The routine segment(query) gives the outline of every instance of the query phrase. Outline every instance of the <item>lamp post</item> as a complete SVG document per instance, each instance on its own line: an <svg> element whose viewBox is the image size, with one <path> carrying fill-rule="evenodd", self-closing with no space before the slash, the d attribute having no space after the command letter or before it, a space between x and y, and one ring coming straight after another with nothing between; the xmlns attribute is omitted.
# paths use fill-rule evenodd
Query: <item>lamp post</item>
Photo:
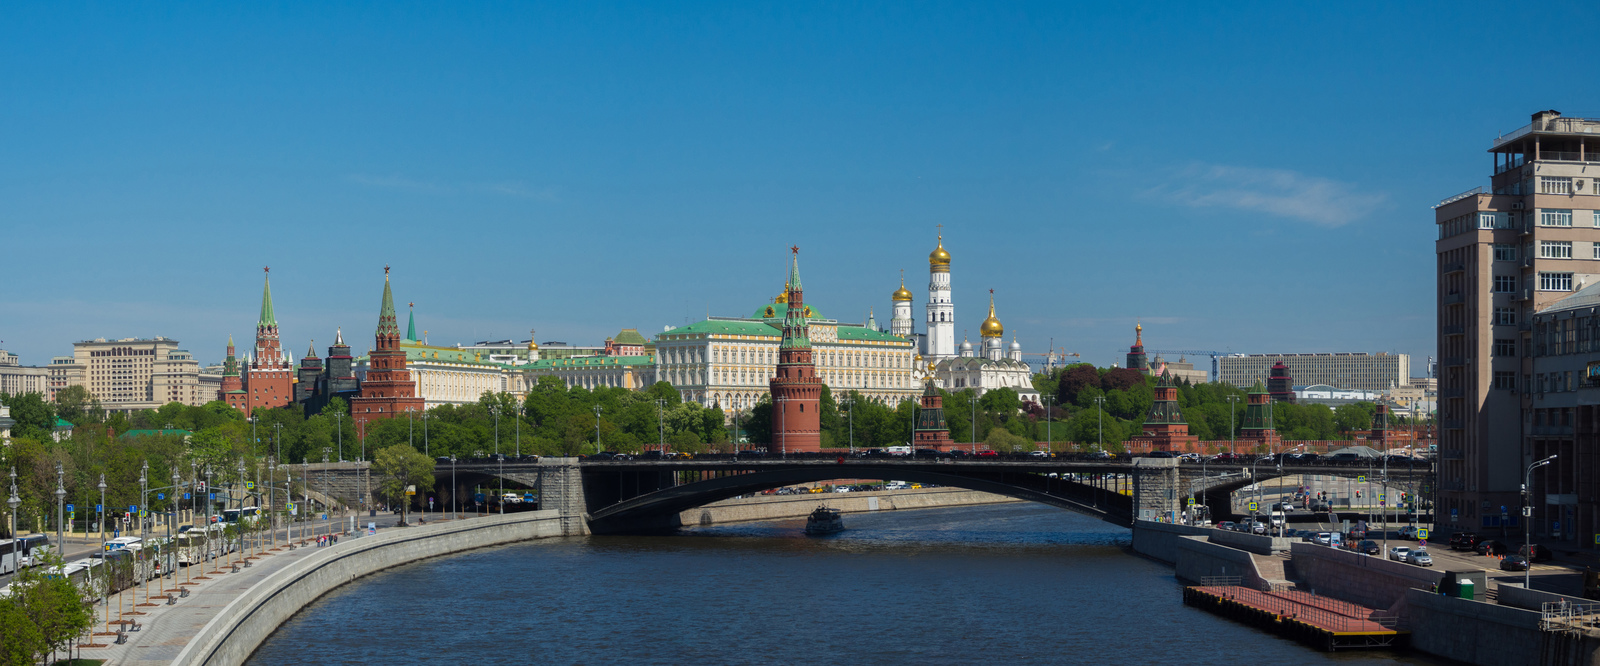
<svg viewBox="0 0 1600 666"><path fill-rule="evenodd" d="M515 434L516 440L514 444L514 455L520 460L520 433L521 411L520 407L514 411L515 429Z"/></svg>
<svg viewBox="0 0 1600 666"><path fill-rule="evenodd" d="M268 485L269 489L269 544L275 545L276 541L276 516L275 489L275 457L269 456L267 460L267 465L269 473Z"/></svg>
<svg viewBox="0 0 1600 666"><path fill-rule="evenodd" d="M460 518L459 511L459 498L457 493L456 476L456 456L452 453L450 460L452 467L452 492L451 496L452 512L452 520Z"/></svg>
<svg viewBox="0 0 1600 666"><path fill-rule="evenodd" d="M414 450L414 409L408 407L406 411L408 422L408 446Z"/></svg>
<svg viewBox="0 0 1600 666"><path fill-rule="evenodd" d="M1047 448L1053 451L1053 439L1051 413L1053 402L1053 396L1048 394L1044 396L1046 401L1047 433ZM1053 356L1052 361L1053 364Z"/></svg>
<svg viewBox="0 0 1600 666"><path fill-rule="evenodd" d="M10 534L13 539L16 538L17 523L16 516L17 511L22 501L18 495L15 481L16 477L14 465L10 471L10 495L7 503L10 509ZM102 476L102 495L104 486Z"/></svg>
<svg viewBox="0 0 1600 666"><path fill-rule="evenodd" d="M64 499L67 493L64 488L63 481L64 475L62 464L58 461L56 468L58 479L58 486L55 493L58 503L57 530L58 536L56 548L58 553L64 552L64 544L63 527L62 522L64 518Z"/></svg>
<svg viewBox="0 0 1600 666"><path fill-rule="evenodd" d="M603 451L603 447L601 442L600 423L600 416L602 412L602 407L597 404L592 407L596 418L595 422L596 442L596 452L598 453Z"/></svg>
<svg viewBox="0 0 1600 666"><path fill-rule="evenodd" d="M1231 394L1225 397L1230 406L1230 447L1229 452L1231 456L1235 454L1235 406L1239 399L1236 394Z"/></svg>
<svg viewBox="0 0 1600 666"><path fill-rule="evenodd" d="M1092 399L1097 404L1097 433L1098 441L1097 450L1103 452L1103 405L1105 400L1103 396L1097 396Z"/></svg>
<svg viewBox="0 0 1600 666"><path fill-rule="evenodd" d="M275 451L274 455L281 458L281 430L284 425L280 422L273 424L275 432Z"/></svg>
<svg viewBox="0 0 1600 666"><path fill-rule="evenodd" d="M335 411L334 415L336 419L336 434L338 442L338 451L339 461L343 463L342 452L342 412Z"/></svg>
<svg viewBox="0 0 1600 666"><path fill-rule="evenodd" d="M425 456L432 457L429 448L428 428L427 423L430 417L430 412L425 411L420 415L424 425Z"/></svg>
<svg viewBox="0 0 1600 666"><path fill-rule="evenodd" d="M490 408L490 409L494 422L494 451L497 458L499 456L498 441L498 432L499 410L497 405Z"/></svg>
<svg viewBox="0 0 1600 666"><path fill-rule="evenodd" d="M1275 457L1277 461L1277 470L1280 481L1280 492L1281 490L1281 484L1283 460L1283 456L1288 450L1280 450ZM1282 523L1278 525L1279 537L1283 537L1283 532L1286 527L1287 515ZM1304 447L1304 443L1296 446L1293 450L1298 451ZM1258 480L1258 497L1260 497L1260 491L1261 487ZM1267 515L1271 516L1271 510ZM1385 548L1386 546L1386 535L1385 537Z"/></svg>
<svg viewBox="0 0 1600 666"><path fill-rule="evenodd" d="M1524 522L1525 544L1523 556L1525 560L1525 589L1531 589L1531 561L1532 557L1531 546L1532 511L1531 480L1531 472L1536 468L1551 464L1558 456L1552 455L1548 457L1530 464L1525 473L1525 481L1522 488L1522 493L1524 501Z"/></svg>
<svg viewBox="0 0 1600 666"><path fill-rule="evenodd" d="M246 418L252 424L252 445L251 449L253 453L259 445L259 440L257 432L257 417L253 415Z"/></svg>
<svg viewBox="0 0 1600 666"><path fill-rule="evenodd" d="M665 400L659 398L654 401L658 409L658 446L664 457L666 451L664 443L664 415L663 411Z"/></svg>
<svg viewBox="0 0 1600 666"><path fill-rule="evenodd" d="M849 427L849 449L853 457L854 452L853 435L853 407L855 403L854 394L848 394L841 402L845 404L847 408Z"/></svg>
<svg viewBox="0 0 1600 666"><path fill-rule="evenodd" d="M105 527L104 523L105 517L105 491L107 487L105 480L105 475L101 473L98 488L100 492L100 496L98 525L102 543L102 547L101 551L104 552L105 534ZM13 538L15 538L15 530L13 525ZM14 470L13 472L13 489L14 487Z"/></svg>
<svg viewBox="0 0 1600 666"><path fill-rule="evenodd" d="M786 457L786 428L783 423L786 422L786 408L785 404L789 398L780 395L776 398L777 412L780 423L778 427L778 432L780 436L780 457Z"/></svg>

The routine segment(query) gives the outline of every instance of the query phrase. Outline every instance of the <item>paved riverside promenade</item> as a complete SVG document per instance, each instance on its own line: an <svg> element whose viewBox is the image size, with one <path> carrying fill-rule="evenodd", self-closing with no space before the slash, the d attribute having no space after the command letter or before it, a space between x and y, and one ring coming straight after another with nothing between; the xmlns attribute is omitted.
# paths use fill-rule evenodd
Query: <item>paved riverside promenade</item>
<svg viewBox="0 0 1600 666"><path fill-rule="evenodd" d="M224 561L219 558L191 568L179 567L174 581L178 583L203 575L210 579L193 581L189 596L169 606L158 595L156 607L134 607L124 591L124 610L144 611L146 615L126 617L143 625L140 631L127 633L128 643L117 645L113 636L95 636L95 643L108 645L103 648L83 648L79 652L83 658L104 659L108 665L142 665L171 664L181 651L217 613L247 590L282 568L322 550L316 547L314 538L307 538L305 547L298 547L300 533L297 525L294 551L281 546L277 551L267 550L248 568L241 567L236 574L230 567L220 570L225 573L212 573ZM359 518L362 522L377 522L380 535L387 531L380 526L393 526L397 518L391 514L383 514L373 518ZM106 607L97 605L95 610L98 621L96 631L105 631ZM344 547L365 537L341 536L338 547ZM109 605L113 617L118 613L117 598L113 596ZM317 523L318 534L325 534L329 523ZM143 603L144 588L141 584L137 598Z"/></svg>

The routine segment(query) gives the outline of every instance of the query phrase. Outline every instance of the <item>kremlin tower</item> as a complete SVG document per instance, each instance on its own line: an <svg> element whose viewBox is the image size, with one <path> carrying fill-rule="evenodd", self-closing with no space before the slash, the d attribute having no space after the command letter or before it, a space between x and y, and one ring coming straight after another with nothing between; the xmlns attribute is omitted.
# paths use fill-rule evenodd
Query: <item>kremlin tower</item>
<svg viewBox="0 0 1600 666"><path fill-rule="evenodd" d="M264 278L264 292L257 326L255 347L242 374L242 388L244 392L240 406L248 418L256 408L275 408L288 405L293 399L292 368L280 345L278 325L276 321L270 288L270 278ZM271 268L264 268L264 273L269 274Z"/></svg>
<svg viewBox="0 0 1600 666"><path fill-rule="evenodd" d="M770 391L773 398L772 441L767 449L770 453L775 447L780 453L795 452L815 452L820 450L820 402L822 383L815 370L801 282L798 270L798 247L792 247L793 258L786 296L786 308L776 374L769 382Z"/></svg>
<svg viewBox="0 0 1600 666"><path fill-rule="evenodd" d="M934 379L930 368L921 399L921 406L914 429L913 447L918 448L929 448L941 451L953 449L954 443L950 436L942 405L942 395L934 384Z"/></svg>
<svg viewBox="0 0 1600 666"><path fill-rule="evenodd" d="M358 436L365 437L365 425L371 421L402 416L407 412L420 412L424 410L424 400L416 395L416 387L407 368L406 352L400 346L400 334L389 281L389 267L385 265L385 280L378 326L375 333L375 346L369 355L369 364L365 379L360 383L360 395L351 400L351 410Z"/></svg>
<svg viewBox="0 0 1600 666"><path fill-rule="evenodd" d="M1142 325L1136 322L1136 340L1135 344L1131 346L1126 357L1126 368L1137 370L1148 374L1150 370L1142 342Z"/></svg>
<svg viewBox="0 0 1600 666"><path fill-rule="evenodd" d="M1239 431L1239 440L1251 440L1258 450L1272 451L1281 445L1281 438L1275 429L1271 398L1259 379L1249 391L1247 405L1243 424Z"/></svg>
<svg viewBox="0 0 1600 666"><path fill-rule="evenodd" d="M1129 450L1135 452L1147 452L1160 450L1185 452L1196 451L1198 444L1198 437L1189 433L1188 428L1177 401L1178 391L1171 378L1169 373L1162 373L1154 391L1154 400L1142 428L1142 433L1129 439Z"/></svg>
<svg viewBox="0 0 1600 666"><path fill-rule="evenodd" d="M230 334L227 346L227 352L224 364L224 371L218 398L224 401L230 406L243 411L247 411L246 393L243 389L242 381L240 377L239 366L236 355L234 342Z"/></svg>

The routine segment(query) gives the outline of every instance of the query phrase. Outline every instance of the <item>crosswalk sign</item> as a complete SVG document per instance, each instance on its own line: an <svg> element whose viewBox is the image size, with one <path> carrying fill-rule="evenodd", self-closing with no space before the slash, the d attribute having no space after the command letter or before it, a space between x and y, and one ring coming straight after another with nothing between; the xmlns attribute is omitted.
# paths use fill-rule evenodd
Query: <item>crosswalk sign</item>
<svg viewBox="0 0 1600 666"><path fill-rule="evenodd" d="M1426 540L1429 535L1429 529L1425 528L1417 528L1417 535L1419 540ZM1598 539L1597 542L1600 542Z"/></svg>
<svg viewBox="0 0 1600 666"><path fill-rule="evenodd" d="M1357 481L1361 483L1365 483L1366 481L1366 477L1367 476L1361 475L1357 477Z"/></svg>
<svg viewBox="0 0 1600 666"><path fill-rule="evenodd" d="M255 486L254 482L248 481L245 484L247 490L253 490Z"/></svg>
<svg viewBox="0 0 1600 666"><path fill-rule="evenodd" d="M1253 512L1258 510L1259 506L1258 502L1252 501L1248 503L1248 510Z"/></svg>

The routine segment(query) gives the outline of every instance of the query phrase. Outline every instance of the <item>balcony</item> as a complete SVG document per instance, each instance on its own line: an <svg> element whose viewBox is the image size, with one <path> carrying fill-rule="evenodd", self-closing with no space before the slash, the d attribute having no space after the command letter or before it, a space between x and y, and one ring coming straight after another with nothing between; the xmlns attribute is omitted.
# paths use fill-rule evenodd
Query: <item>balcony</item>
<svg viewBox="0 0 1600 666"><path fill-rule="evenodd" d="M1464 303L1464 295L1458 292L1442 296L1440 301L1442 305L1454 305Z"/></svg>
<svg viewBox="0 0 1600 666"><path fill-rule="evenodd" d="M1484 186L1480 186L1472 189L1444 199L1432 207L1435 209L1445 206L1451 203L1477 195L1484 194L1489 194L1488 188Z"/></svg>
<svg viewBox="0 0 1600 666"><path fill-rule="evenodd" d="M1464 357L1442 357L1440 360L1440 364L1445 367L1466 365Z"/></svg>
<svg viewBox="0 0 1600 666"><path fill-rule="evenodd" d="M1455 262L1451 263L1442 264L1441 272L1445 274L1450 274L1464 272L1465 268L1465 264L1462 262Z"/></svg>
<svg viewBox="0 0 1600 666"><path fill-rule="evenodd" d="M1519 128L1513 131L1498 137L1492 142L1492 148L1496 148L1533 133L1548 134L1600 134L1600 119L1590 119L1571 117L1561 117L1552 115ZM1548 154L1544 152L1541 157Z"/></svg>
<svg viewBox="0 0 1600 666"><path fill-rule="evenodd" d="M1448 325L1440 327L1440 333L1445 336L1464 335L1464 326L1460 325Z"/></svg>
<svg viewBox="0 0 1600 666"><path fill-rule="evenodd" d="M1447 460L1464 460L1465 457L1464 452L1459 449L1445 449L1440 452L1441 458Z"/></svg>
<svg viewBox="0 0 1600 666"><path fill-rule="evenodd" d="M1574 430L1573 426L1559 426L1546 425L1542 426L1531 426L1529 429L1529 435L1534 436L1569 436L1573 435Z"/></svg>
<svg viewBox="0 0 1600 666"><path fill-rule="evenodd" d="M1438 392L1438 397L1443 398L1459 398L1465 396L1465 390L1461 388L1441 388Z"/></svg>
<svg viewBox="0 0 1600 666"><path fill-rule="evenodd" d="M1458 430L1463 429L1463 419L1439 419L1440 427L1444 429L1453 429Z"/></svg>

